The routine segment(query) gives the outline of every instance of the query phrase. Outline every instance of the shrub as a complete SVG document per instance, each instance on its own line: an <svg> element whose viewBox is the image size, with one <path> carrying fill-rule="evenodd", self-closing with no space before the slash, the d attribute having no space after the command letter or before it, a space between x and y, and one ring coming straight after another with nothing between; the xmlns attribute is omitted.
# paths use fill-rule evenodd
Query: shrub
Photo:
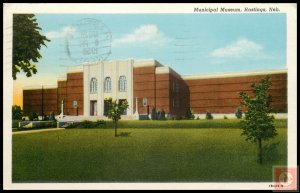
<svg viewBox="0 0 300 193"><path fill-rule="evenodd" d="M50 121L56 121L55 117L54 112L51 112L49 118Z"/></svg>
<svg viewBox="0 0 300 193"><path fill-rule="evenodd" d="M206 112L206 119L213 119L213 117L211 113L210 112Z"/></svg>
<svg viewBox="0 0 300 193"><path fill-rule="evenodd" d="M48 122L39 122L39 124L35 125L34 124L34 128L55 128L57 126L56 123L57 122L52 122L46 121Z"/></svg>
<svg viewBox="0 0 300 193"><path fill-rule="evenodd" d="M30 112L29 116L29 120L32 121L38 120L38 114L35 112Z"/></svg>
<svg viewBox="0 0 300 193"><path fill-rule="evenodd" d="M196 120L200 120L200 118L201 117L197 116Z"/></svg>
<svg viewBox="0 0 300 193"><path fill-rule="evenodd" d="M67 126L66 128L103 128L106 124L107 123L103 120L91 121L85 120L81 122L75 122Z"/></svg>
<svg viewBox="0 0 300 193"><path fill-rule="evenodd" d="M175 116L175 120L182 120L183 118L184 117L177 115L179 116Z"/></svg>
<svg viewBox="0 0 300 193"><path fill-rule="evenodd" d="M224 114L224 119L228 119L229 118L225 115Z"/></svg>
<svg viewBox="0 0 300 193"><path fill-rule="evenodd" d="M12 128L18 128L19 126L19 122L21 121L17 120L12 120Z"/></svg>
<svg viewBox="0 0 300 193"><path fill-rule="evenodd" d="M157 120L157 114L156 109L157 108L153 107L151 113L151 119L153 120Z"/></svg>
<svg viewBox="0 0 300 193"><path fill-rule="evenodd" d="M165 114L165 110L164 112L163 108L160 114L160 120L166 120Z"/></svg>
<svg viewBox="0 0 300 193"><path fill-rule="evenodd" d="M240 107L237 107L235 111L235 116L239 119L241 119L243 114L243 113Z"/></svg>
<svg viewBox="0 0 300 193"><path fill-rule="evenodd" d="M12 119L15 120L21 120L23 115L22 111L20 106L16 105L13 105L12 108Z"/></svg>
<svg viewBox="0 0 300 193"><path fill-rule="evenodd" d="M57 126L56 122L54 121L38 121L34 122L34 121L32 122L27 122L29 123L23 126L19 127L18 126L18 130L36 129L45 128L56 128Z"/></svg>
<svg viewBox="0 0 300 193"><path fill-rule="evenodd" d="M192 112L191 108L187 108L186 110L185 119L192 120L195 118L194 114Z"/></svg>

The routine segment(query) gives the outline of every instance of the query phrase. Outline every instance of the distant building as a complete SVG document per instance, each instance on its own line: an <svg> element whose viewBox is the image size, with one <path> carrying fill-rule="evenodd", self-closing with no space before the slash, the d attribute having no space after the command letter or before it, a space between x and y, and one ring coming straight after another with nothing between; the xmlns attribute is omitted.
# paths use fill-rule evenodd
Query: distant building
<svg viewBox="0 0 300 193"><path fill-rule="evenodd" d="M241 105L241 100L239 97L239 91L251 91L251 83L258 82L268 74L272 85L270 92L273 98L272 105L276 112L281 113L287 113L287 69L252 72L218 73L202 75L195 75L181 76L169 67L161 64L155 60L119 60L95 63L69 67L65 76L57 78L57 86L31 87L25 87L23 90L23 102L24 114L27 115L31 112L48 115L53 112L57 115L61 113L61 104L63 100L63 113L67 116L81 116L85 117L98 116L102 117L107 109L106 101L110 99L127 100L129 104L129 108L125 113L129 119L149 115L154 106L158 112L164 110L169 118L176 116L183 116L187 108L191 108L193 112L196 116L204 116L207 111L217 115L233 115L237 107Z"/></svg>

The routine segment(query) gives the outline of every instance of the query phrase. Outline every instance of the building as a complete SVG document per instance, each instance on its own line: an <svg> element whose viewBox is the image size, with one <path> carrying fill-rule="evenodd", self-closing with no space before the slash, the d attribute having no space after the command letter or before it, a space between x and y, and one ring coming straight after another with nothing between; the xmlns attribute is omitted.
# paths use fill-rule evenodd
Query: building
<svg viewBox="0 0 300 193"><path fill-rule="evenodd" d="M161 64L155 60L118 60L102 62L97 62L90 64L84 64L77 66L69 67L65 76L59 77L57 81L57 86L53 86L27 87L23 89L23 102L24 114L27 115L31 112L36 112L40 115L48 115L52 112L57 115L61 113L63 105L63 114L67 116L92 117L102 117L107 109L106 101L111 99L127 100L129 105L127 112L124 112L125 117L132 119L149 115L154 106L158 112L164 110L169 118L176 116L184 116L187 108L191 108L195 115L203 117L207 111L223 117L224 115L233 116L236 109L241 103L239 96L240 91L251 92L251 83L258 82L264 77L268 75L272 84L270 91L273 100L272 105L277 113L287 113L287 69L252 72L220 73L201 75L194 75L182 76L167 66Z"/></svg>

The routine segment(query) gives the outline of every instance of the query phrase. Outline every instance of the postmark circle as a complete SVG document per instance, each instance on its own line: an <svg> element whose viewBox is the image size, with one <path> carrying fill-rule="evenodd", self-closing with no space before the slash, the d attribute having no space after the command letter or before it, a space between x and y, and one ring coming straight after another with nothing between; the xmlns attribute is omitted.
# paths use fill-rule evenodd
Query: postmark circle
<svg viewBox="0 0 300 193"><path fill-rule="evenodd" d="M112 36L110 31L108 27L101 21L96 19L90 18L85 18L80 20L75 24L70 26L69 31L65 36L65 51L69 59L74 62L79 63L87 62L104 61L108 58L111 53L111 48Z"/></svg>

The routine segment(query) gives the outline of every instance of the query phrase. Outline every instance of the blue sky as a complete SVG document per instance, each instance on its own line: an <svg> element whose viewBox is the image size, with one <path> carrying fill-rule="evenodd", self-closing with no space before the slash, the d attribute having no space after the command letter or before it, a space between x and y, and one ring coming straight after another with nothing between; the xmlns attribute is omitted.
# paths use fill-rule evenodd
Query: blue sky
<svg viewBox="0 0 300 193"><path fill-rule="evenodd" d="M108 57L107 60L132 58L143 59L153 58L164 64L168 65L181 74L195 74L219 72L246 71L269 69L286 68L286 15L281 13L276 14L36 14L37 20L42 29L42 33L51 39L47 48L42 48L41 51L43 57L38 64L38 74L43 75L45 74L50 75L64 74L65 68L60 65L77 65L78 63L70 60L66 56L64 49L64 42L63 34L67 32L71 33L77 29L70 30L70 26L75 23L84 18L91 18L99 20L106 25L112 36L111 43L111 53Z"/></svg>

